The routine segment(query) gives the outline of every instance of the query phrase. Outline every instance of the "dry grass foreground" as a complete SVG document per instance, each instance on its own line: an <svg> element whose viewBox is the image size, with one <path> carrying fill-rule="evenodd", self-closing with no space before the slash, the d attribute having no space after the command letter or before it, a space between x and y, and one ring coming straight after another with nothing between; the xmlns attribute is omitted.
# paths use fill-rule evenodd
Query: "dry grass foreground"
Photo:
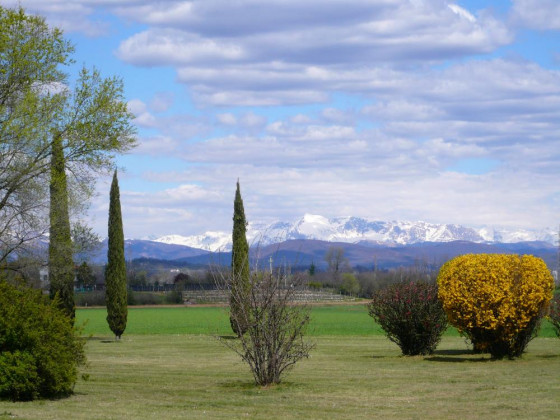
<svg viewBox="0 0 560 420"><path fill-rule="evenodd" d="M208 335L125 335L120 343L108 337L91 337L87 346L90 381L78 381L74 396L67 399L26 403L0 402L0 419L125 419L234 418L358 418L409 419L560 418L560 341L556 338L537 338L529 346L528 353L520 360L491 361L487 356L469 354L463 338L445 336L435 355L423 357L401 357L397 347L382 336L323 336L311 337L317 346L310 359L302 361L286 376L283 384L265 389L253 385L249 371L234 354Z"/></svg>

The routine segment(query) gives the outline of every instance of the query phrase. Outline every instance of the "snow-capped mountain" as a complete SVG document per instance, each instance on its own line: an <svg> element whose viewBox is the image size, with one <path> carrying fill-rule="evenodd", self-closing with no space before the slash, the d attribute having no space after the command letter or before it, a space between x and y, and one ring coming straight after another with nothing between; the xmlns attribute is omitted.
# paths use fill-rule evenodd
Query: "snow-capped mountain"
<svg viewBox="0 0 560 420"><path fill-rule="evenodd" d="M178 235L168 235L155 239L154 241L168 244L181 245L210 251L231 250L231 241L232 243L231 233L210 231L203 234L190 236L187 237Z"/></svg>
<svg viewBox="0 0 560 420"><path fill-rule="evenodd" d="M294 223L278 222L266 225L257 223L249 224L247 235L249 243L263 246L288 240L299 239L313 239L332 242L344 242L348 243L369 242L384 244L405 245L426 242L447 242L460 240L480 243L485 242L492 242L511 243L525 241L543 241L556 244L557 233L550 229L540 231L518 230L499 230L492 228L477 229L451 224L436 224L419 221L415 222L393 221L378 221L355 217L341 217L329 219L318 215L307 214ZM202 235L190 236L170 235L155 239L155 241L170 244L186 245L190 247L213 251L229 251L231 247L231 232L208 232Z"/></svg>

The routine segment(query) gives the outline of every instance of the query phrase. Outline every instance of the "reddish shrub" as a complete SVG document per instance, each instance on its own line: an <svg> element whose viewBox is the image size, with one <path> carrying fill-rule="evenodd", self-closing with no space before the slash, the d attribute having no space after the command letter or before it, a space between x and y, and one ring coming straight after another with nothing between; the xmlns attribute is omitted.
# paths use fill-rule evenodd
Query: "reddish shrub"
<svg viewBox="0 0 560 420"><path fill-rule="evenodd" d="M447 327L447 317L438 298L438 292L436 283L419 282L408 282L396 283L376 292L368 306L369 314L384 330L388 338L399 346L404 355L421 355L432 354L437 346L443 333Z"/></svg>
<svg viewBox="0 0 560 420"><path fill-rule="evenodd" d="M555 330L556 335L560 338L560 295L556 294L551 301L549 311L548 319L552 324Z"/></svg>

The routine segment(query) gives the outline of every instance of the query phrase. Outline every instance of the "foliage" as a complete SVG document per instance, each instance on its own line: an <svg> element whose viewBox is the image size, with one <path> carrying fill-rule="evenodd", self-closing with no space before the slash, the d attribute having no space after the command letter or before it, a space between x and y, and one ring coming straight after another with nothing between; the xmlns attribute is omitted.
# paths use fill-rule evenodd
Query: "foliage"
<svg viewBox="0 0 560 420"><path fill-rule="evenodd" d="M313 290L319 290L323 288L323 284L321 282L317 281L309 281L307 284L308 287Z"/></svg>
<svg viewBox="0 0 560 420"><path fill-rule="evenodd" d="M74 254L78 255L83 261L91 253L101 248L102 244L101 238L94 232L92 228L78 221L71 225L71 234Z"/></svg>
<svg viewBox="0 0 560 420"><path fill-rule="evenodd" d="M139 305L137 306L146 305L158 305L165 304L165 296L160 292L136 292L128 289L127 294L127 304L130 306ZM128 320L128 314L127 317Z"/></svg>
<svg viewBox="0 0 560 420"><path fill-rule="evenodd" d="M347 295L354 296L358 295L360 291L360 285L357 279L353 274L349 273L343 273L342 278L341 292Z"/></svg>
<svg viewBox="0 0 560 420"><path fill-rule="evenodd" d="M46 130L53 118L60 101L60 95L45 95L40 93L48 91L49 87L66 82L66 77L58 67L70 64L71 45L63 39L61 31L49 28L43 18L26 15L23 9L12 10L0 6L0 194L0 263L17 250L20 255L27 244L46 232L44 210L47 206L51 144L50 133Z"/></svg>
<svg viewBox="0 0 560 420"><path fill-rule="evenodd" d="M127 307L127 298L126 269L124 249L124 237L120 201L120 195L117 174L115 170L110 192L109 216L108 229L108 260L105 273L106 287L107 322L118 340L126 328L128 310Z"/></svg>
<svg viewBox="0 0 560 420"><path fill-rule="evenodd" d="M41 292L20 286L13 286L0 279L0 397L15 400L31 400L37 398L50 398L70 395L77 379L78 365L85 363L84 342L78 335L66 313L60 309L57 300L51 301L42 296Z"/></svg>
<svg viewBox="0 0 560 420"><path fill-rule="evenodd" d="M75 301L76 307L105 306L105 292L100 290L93 290L95 291L78 292L74 294ZM104 311L103 317L106 318L106 311ZM104 320L105 324L107 322Z"/></svg>
<svg viewBox="0 0 560 420"><path fill-rule="evenodd" d="M550 305L548 317L549 321L553 326L556 334L560 339L560 294L556 294L552 300Z"/></svg>
<svg viewBox="0 0 560 420"><path fill-rule="evenodd" d="M316 272L316 267L313 261L312 261L309 267L308 272L309 276L314 276Z"/></svg>
<svg viewBox="0 0 560 420"><path fill-rule="evenodd" d="M553 277L544 262L539 258L531 256L489 254L469 255L458 256L445 264L441 269L438 277L439 295L451 324L472 341L476 350L489 351L494 358L502 358L506 356L510 358L519 357L535 334L541 320L548 308L554 285Z"/></svg>
<svg viewBox="0 0 560 420"><path fill-rule="evenodd" d="M376 292L368 306L369 315L382 327L388 338L399 346L404 355L421 355L432 354L436 348L447 325L447 317L438 298L437 287L435 283L422 282L401 282L389 286Z"/></svg>
<svg viewBox="0 0 560 420"><path fill-rule="evenodd" d="M247 325L242 322L243 316L238 314L247 313L247 305L250 305L245 297L248 296L250 287L249 252L249 248L246 236L247 221L246 221L243 203L241 195L239 181L237 181L237 185L234 202L233 229L232 236L232 261L231 266L232 270L230 287L231 291L230 303L231 325L233 332L241 337L247 330Z"/></svg>
<svg viewBox="0 0 560 420"><path fill-rule="evenodd" d="M174 290L170 291L165 294L165 302L171 304L179 304L183 303L183 296L182 289L177 287Z"/></svg>
<svg viewBox="0 0 560 420"><path fill-rule="evenodd" d="M90 288L96 285L96 277L91 267L85 261L76 268L76 278L78 287Z"/></svg>
<svg viewBox="0 0 560 420"><path fill-rule="evenodd" d="M102 78L97 70L82 70L71 89L64 67L72 64L73 47L57 28L50 28L42 17L27 15L23 8L11 9L0 7L0 126L0 263L16 251L21 255L26 246L45 233L48 225L46 214L49 182L51 149L54 143L61 143L64 162L69 176L68 189L70 206L82 207L92 191L94 183L93 172L104 171L112 167L115 154L124 152L135 145L135 130L131 122L133 116L127 111L122 81L115 78Z"/></svg>
<svg viewBox="0 0 560 420"><path fill-rule="evenodd" d="M301 284L301 279L290 276L289 281L290 287L286 289L281 289L280 285L284 284L284 277L289 273L279 273L276 277L272 274L263 272L253 272L251 278L249 294L232 293L232 299L239 301L237 305L238 310L230 314L231 321L238 330L246 325L247 331L236 341L225 339L221 340L224 344L235 351L249 366L256 383L261 386L280 383L282 374L301 359L308 357L313 345L303 339L308 324L310 320L310 308L303 305L292 305L296 290Z"/></svg>
<svg viewBox="0 0 560 420"><path fill-rule="evenodd" d="M49 268L50 293L51 299L58 295L60 307L65 310L72 320L75 316L75 310L73 293L74 289L74 271L73 252L68 205L67 179L65 170L66 166L61 138L57 136L52 143L51 164L50 195L50 210L49 214L50 224L48 268Z"/></svg>

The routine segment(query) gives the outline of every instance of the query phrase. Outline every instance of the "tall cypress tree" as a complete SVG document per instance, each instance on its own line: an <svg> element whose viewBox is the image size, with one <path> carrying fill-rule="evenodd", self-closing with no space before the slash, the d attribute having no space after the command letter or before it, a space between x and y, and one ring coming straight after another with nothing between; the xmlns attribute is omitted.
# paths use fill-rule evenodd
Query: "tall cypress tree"
<svg viewBox="0 0 560 420"><path fill-rule="evenodd" d="M127 295L126 270L124 248L124 237L120 201L120 195L117 176L117 171L115 170L111 186L110 195L108 230L108 260L105 273L106 285L106 293L107 321L111 330L119 340L126 327L128 309L127 308Z"/></svg>
<svg viewBox="0 0 560 420"><path fill-rule="evenodd" d="M74 274L73 252L69 217L67 181L65 170L66 164L61 136L54 136L51 153L50 203L49 217L50 221L49 254L48 263L49 267L50 297L58 296L61 308L74 320L75 314L75 308L73 291L74 287Z"/></svg>
<svg viewBox="0 0 560 420"><path fill-rule="evenodd" d="M243 202L240 191L240 185L238 179L234 203L233 227L232 240L233 240L232 251L231 296L230 294L230 322L233 332L240 336L244 334L248 327L249 308L248 301L248 295L250 291L249 248L246 235L247 222L245 216Z"/></svg>

